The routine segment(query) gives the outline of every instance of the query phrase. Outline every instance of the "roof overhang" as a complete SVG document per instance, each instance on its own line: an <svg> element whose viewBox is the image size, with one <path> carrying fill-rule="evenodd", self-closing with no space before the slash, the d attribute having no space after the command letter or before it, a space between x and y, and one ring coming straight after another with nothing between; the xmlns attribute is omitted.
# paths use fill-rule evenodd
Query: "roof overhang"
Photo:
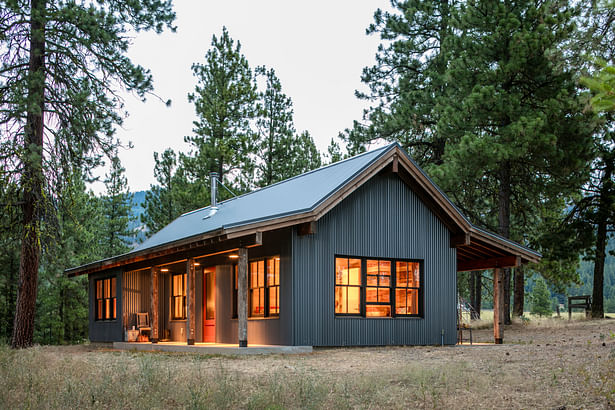
<svg viewBox="0 0 615 410"><path fill-rule="evenodd" d="M128 265L132 266L148 264L154 265L157 259L174 254L192 254L207 255L207 252L224 252L224 249L233 250L240 246L259 246L262 242L262 232L303 224L311 224L319 219L378 173L387 170L398 175L451 232L451 247L457 248L457 270L462 271L517 266L523 263L538 262L542 256L538 253L500 236L484 230L472 224L412 159L396 144L385 151L368 166L348 180L336 190L311 208L285 215L275 215L270 218L236 226L223 227L217 230L157 246L69 269L65 271L70 277L102 271Z"/></svg>

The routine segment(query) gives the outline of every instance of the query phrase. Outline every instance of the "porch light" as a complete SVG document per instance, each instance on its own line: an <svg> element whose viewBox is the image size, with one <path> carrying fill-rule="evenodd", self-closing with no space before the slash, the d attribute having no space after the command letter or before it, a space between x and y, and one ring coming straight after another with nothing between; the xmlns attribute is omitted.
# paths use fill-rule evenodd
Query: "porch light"
<svg viewBox="0 0 615 410"><path fill-rule="evenodd" d="M194 262L194 266L200 266L200 263L198 262Z"/></svg>
<svg viewBox="0 0 615 410"><path fill-rule="evenodd" d="M230 254L229 257L231 259L238 259L239 257L239 255L237 254Z"/></svg>
<svg viewBox="0 0 615 410"><path fill-rule="evenodd" d="M161 272L167 272L170 270L167 268L163 268L162 267Z"/></svg>

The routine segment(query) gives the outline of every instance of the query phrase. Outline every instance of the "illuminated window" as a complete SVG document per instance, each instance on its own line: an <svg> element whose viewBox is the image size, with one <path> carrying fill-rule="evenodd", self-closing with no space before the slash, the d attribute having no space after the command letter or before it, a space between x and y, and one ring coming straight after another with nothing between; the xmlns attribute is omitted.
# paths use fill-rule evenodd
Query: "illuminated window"
<svg viewBox="0 0 615 410"><path fill-rule="evenodd" d="M251 262L249 265L249 316L254 317L265 316L265 261L263 260Z"/></svg>
<svg viewBox="0 0 615 410"><path fill-rule="evenodd" d="M276 257L267 260L267 282L268 308L268 312L269 316L279 316L279 280L280 258Z"/></svg>
<svg viewBox="0 0 615 410"><path fill-rule="evenodd" d="M387 260L366 260L366 289L365 294L366 308L365 313L367 317L391 317L391 262Z"/></svg>
<svg viewBox="0 0 615 410"><path fill-rule="evenodd" d="M422 282L421 278L422 262L390 259L377 259L342 257L335 257L335 314L370 317L422 316Z"/></svg>
<svg viewBox="0 0 615 410"><path fill-rule="evenodd" d="M116 277L111 278L101 279L95 281L96 294L95 303L96 312L95 314L96 320L115 320L117 316L116 284Z"/></svg>
<svg viewBox="0 0 615 410"><path fill-rule="evenodd" d="M418 262L413 262L397 261L396 266L395 309L396 315L420 315L419 302L420 280L420 266Z"/></svg>
<svg viewBox="0 0 615 410"><path fill-rule="evenodd" d="M172 303L172 320L182 320L186 319L186 276L185 272L184 274L176 274L172 275L172 295L171 299Z"/></svg>
<svg viewBox="0 0 615 410"><path fill-rule="evenodd" d="M356 315L361 313L361 259L340 258L336 258L335 285L335 314L352 314Z"/></svg>
<svg viewBox="0 0 615 410"><path fill-rule="evenodd" d="M268 259L252 261L249 263L248 284L248 317L272 317L279 316L280 308L280 258L276 256ZM233 317L237 318L237 267L235 265L233 279Z"/></svg>

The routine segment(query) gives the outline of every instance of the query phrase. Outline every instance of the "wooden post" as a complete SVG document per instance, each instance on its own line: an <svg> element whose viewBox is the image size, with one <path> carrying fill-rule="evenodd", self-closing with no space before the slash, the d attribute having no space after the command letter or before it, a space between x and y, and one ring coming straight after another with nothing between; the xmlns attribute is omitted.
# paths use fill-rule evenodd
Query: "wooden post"
<svg viewBox="0 0 615 410"><path fill-rule="evenodd" d="M248 305L247 301L248 291L248 253L247 248L239 248L238 251L239 256L238 265L238 337L239 347L247 347L248 343L247 327Z"/></svg>
<svg viewBox="0 0 615 410"><path fill-rule="evenodd" d="M187 261L187 282L186 286L187 294L187 316L186 325L187 345L194 345L195 341L195 298L196 294L195 289L195 272L194 259L190 257Z"/></svg>
<svg viewBox="0 0 615 410"><path fill-rule="evenodd" d="M503 309L502 311L503 303L503 285L501 272L499 268L495 268L493 275L493 312L494 334L494 344L503 344L503 330L502 326L503 320Z"/></svg>
<svg viewBox="0 0 615 410"><path fill-rule="evenodd" d="M158 314L159 306L158 299L159 288L158 284L159 272L159 268L152 266L150 276L150 289L151 313L151 317L150 324L151 328L150 335L150 341L153 343L157 343L159 339L158 332Z"/></svg>

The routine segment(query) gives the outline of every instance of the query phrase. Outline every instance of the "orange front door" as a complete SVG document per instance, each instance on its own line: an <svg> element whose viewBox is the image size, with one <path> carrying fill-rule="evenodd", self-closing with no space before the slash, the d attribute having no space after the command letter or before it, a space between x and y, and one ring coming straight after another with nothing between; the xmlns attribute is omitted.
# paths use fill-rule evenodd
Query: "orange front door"
<svg viewBox="0 0 615 410"><path fill-rule="evenodd" d="M203 328L204 342L216 342L215 335L216 335L215 326L216 301L215 298L215 268L204 269L204 297L203 299L204 303Z"/></svg>

